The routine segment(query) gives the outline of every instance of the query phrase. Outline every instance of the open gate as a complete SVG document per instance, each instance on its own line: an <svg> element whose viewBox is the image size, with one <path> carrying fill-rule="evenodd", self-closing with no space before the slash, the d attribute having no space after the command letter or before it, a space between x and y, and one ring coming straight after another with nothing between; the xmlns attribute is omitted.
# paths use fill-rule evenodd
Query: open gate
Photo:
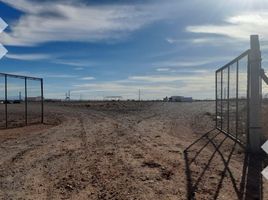
<svg viewBox="0 0 268 200"><path fill-rule="evenodd" d="M258 35L254 35L250 37L251 44L250 49L246 51L236 58L216 71L216 128L242 145L249 148L254 152L259 151L261 142L261 103L262 97L261 61L261 54Z"/></svg>

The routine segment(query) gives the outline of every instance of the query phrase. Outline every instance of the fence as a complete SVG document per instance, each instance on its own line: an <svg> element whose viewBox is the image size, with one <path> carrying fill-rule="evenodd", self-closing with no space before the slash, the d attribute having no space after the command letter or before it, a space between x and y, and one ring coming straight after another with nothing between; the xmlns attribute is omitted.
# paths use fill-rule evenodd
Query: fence
<svg viewBox="0 0 268 200"><path fill-rule="evenodd" d="M43 84L43 79L31 77L21 76L9 74L0 73L0 128L11 128L28 125L30 124L43 123L44 119Z"/></svg>
<svg viewBox="0 0 268 200"><path fill-rule="evenodd" d="M250 50L248 50L221 68L216 71L216 114L217 118L216 123L216 127L222 131L228 134L240 142L245 144L247 142L248 122L249 116L248 97L249 93L248 82L248 73L249 69L248 68L249 54Z"/></svg>
<svg viewBox="0 0 268 200"><path fill-rule="evenodd" d="M251 150L256 151L259 149L261 140L261 124L260 126L261 119L260 115L261 109L261 79L260 75L261 65L261 55L258 36L251 36L251 48L224 66L217 70L215 75L216 81L216 128L241 144L249 147Z"/></svg>

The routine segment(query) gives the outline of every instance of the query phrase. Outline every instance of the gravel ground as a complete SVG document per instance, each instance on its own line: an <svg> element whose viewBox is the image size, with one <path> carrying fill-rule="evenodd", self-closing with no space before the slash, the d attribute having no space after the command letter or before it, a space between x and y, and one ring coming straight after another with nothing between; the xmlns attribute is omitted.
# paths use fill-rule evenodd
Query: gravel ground
<svg viewBox="0 0 268 200"><path fill-rule="evenodd" d="M247 173L245 154L240 146L216 131L212 131L191 147L187 148L192 143L214 127L214 102L183 103L141 102L95 102L93 103L46 104L46 124L0 131L0 199L50 199L131 200L162 200L169 199L173 200L196 199L259 199L255 194L261 182L253 172ZM267 181L263 181L263 199L267 199Z"/></svg>

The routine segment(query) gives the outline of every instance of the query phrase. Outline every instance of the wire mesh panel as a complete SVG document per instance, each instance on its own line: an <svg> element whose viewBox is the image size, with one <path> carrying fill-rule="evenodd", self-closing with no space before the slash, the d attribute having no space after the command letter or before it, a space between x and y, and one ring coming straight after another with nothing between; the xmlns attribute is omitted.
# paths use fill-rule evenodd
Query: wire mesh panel
<svg viewBox="0 0 268 200"><path fill-rule="evenodd" d="M242 141L246 142L247 138L247 132L249 111L248 104L248 56L244 57L238 61L238 118L237 133L237 137Z"/></svg>
<svg viewBox="0 0 268 200"><path fill-rule="evenodd" d="M263 131L263 135L266 141L267 139L268 141L268 125L267 121L268 115L268 88L266 84L261 85L263 86L262 89L263 93L262 100L262 123ZM266 62L264 62L267 66Z"/></svg>
<svg viewBox="0 0 268 200"><path fill-rule="evenodd" d="M20 76L16 75L6 74L0 73L0 128L10 128L22 126L30 124L39 123L43 123L43 80L38 78Z"/></svg>
<svg viewBox="0 0 268 200"><path fill-rule="evenodd" d="M249 50L248 50L223 67L216 71L216 128L228 134L237 140L243 143L247 143L247 129L249 109L248 108L248 60Z"/></svg>
<svg viewBox="0 0 268 200"><path fill-rule="evenodd" d="M222 124L221 129L225 131L226 132L228 132L228 122L229 124L228 117L228 78L229 68L226 68L222 70L222 100L221 98L222 104L222 120Z"/></svg>
<svg viewBox="0 0 268 200"><path fill-rule="evenodd" d="M27 123L32 124L37 123L41 123L42 121L42 99L41 84L41 80L31 79L27 79Z"/></svg>
<svg viewBox="0 0 268 200"><path fill-rule="evenodd" d="M268 115L268 88L265 83L264 85L263 83L263 87L262 90L263 88L262 104L262 123L263 131L263 135L266 141L267 139L268 141L268 125L267 121Z"/></svg>
<svg viewBox="0 0 268 200"><path fill-rule="evenodd" d="M222 91L221 93L222 89L221 84L222 78L222 74L221 72L217 72L216 75L216 127L220 129L221 129L222 121L222 99L221 101L222 97Z"/></svg>
<svg viewBox="0 0 268 200"><path fill-rule="evenodd" d="M25 123L25 101L22 100L25 98L25 79L15 77L7 76L7 113L8 119L7 117L8 128L18 127L19 126L23 126Z"/></svg>
<svg viewBox="0 0 268 200"><path fill-rule="evenodd" d="M238 77L237 79L238 71L238 63L236 62L229 66L229 130L227 130L231 133L236 133L237 117L237 83Z"/></svg>

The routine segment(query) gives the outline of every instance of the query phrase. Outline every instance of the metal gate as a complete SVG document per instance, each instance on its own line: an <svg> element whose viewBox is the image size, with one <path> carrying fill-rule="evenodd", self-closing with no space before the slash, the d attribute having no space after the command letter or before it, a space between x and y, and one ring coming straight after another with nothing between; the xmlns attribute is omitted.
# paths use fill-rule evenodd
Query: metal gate
<svg viewBox="0 0 268 200"><path fill-rule="evenodd" d="M249 80L248 76L249 66L249 54L250 50L248 50L221 68L216 71L216 117L217 115L216 123L216 127L221 131L227 134L233 138L244 144L247 142L248 122L249 108L248 104L249 86L248 82Z"/></svg>
<svg viewBox="0 0 268 200"><path fill-rule="evenodd" d="M259 39L257 35L252 35L250 41L250 49L246 51L216 71L215 77L216 79L216 128L244 146L248 147L253 151L257 151L260 149L261 137L261 107L262 91L260 71L261 71L261 54L260 50Z"/></svg>
<svg viewBox="0 0 268 200"><path fill-rule="evenodd" d="M0 128L11 128L44 122L44 114L43 79L39 78L22 76L9 74L0 73Z"/></svg>

